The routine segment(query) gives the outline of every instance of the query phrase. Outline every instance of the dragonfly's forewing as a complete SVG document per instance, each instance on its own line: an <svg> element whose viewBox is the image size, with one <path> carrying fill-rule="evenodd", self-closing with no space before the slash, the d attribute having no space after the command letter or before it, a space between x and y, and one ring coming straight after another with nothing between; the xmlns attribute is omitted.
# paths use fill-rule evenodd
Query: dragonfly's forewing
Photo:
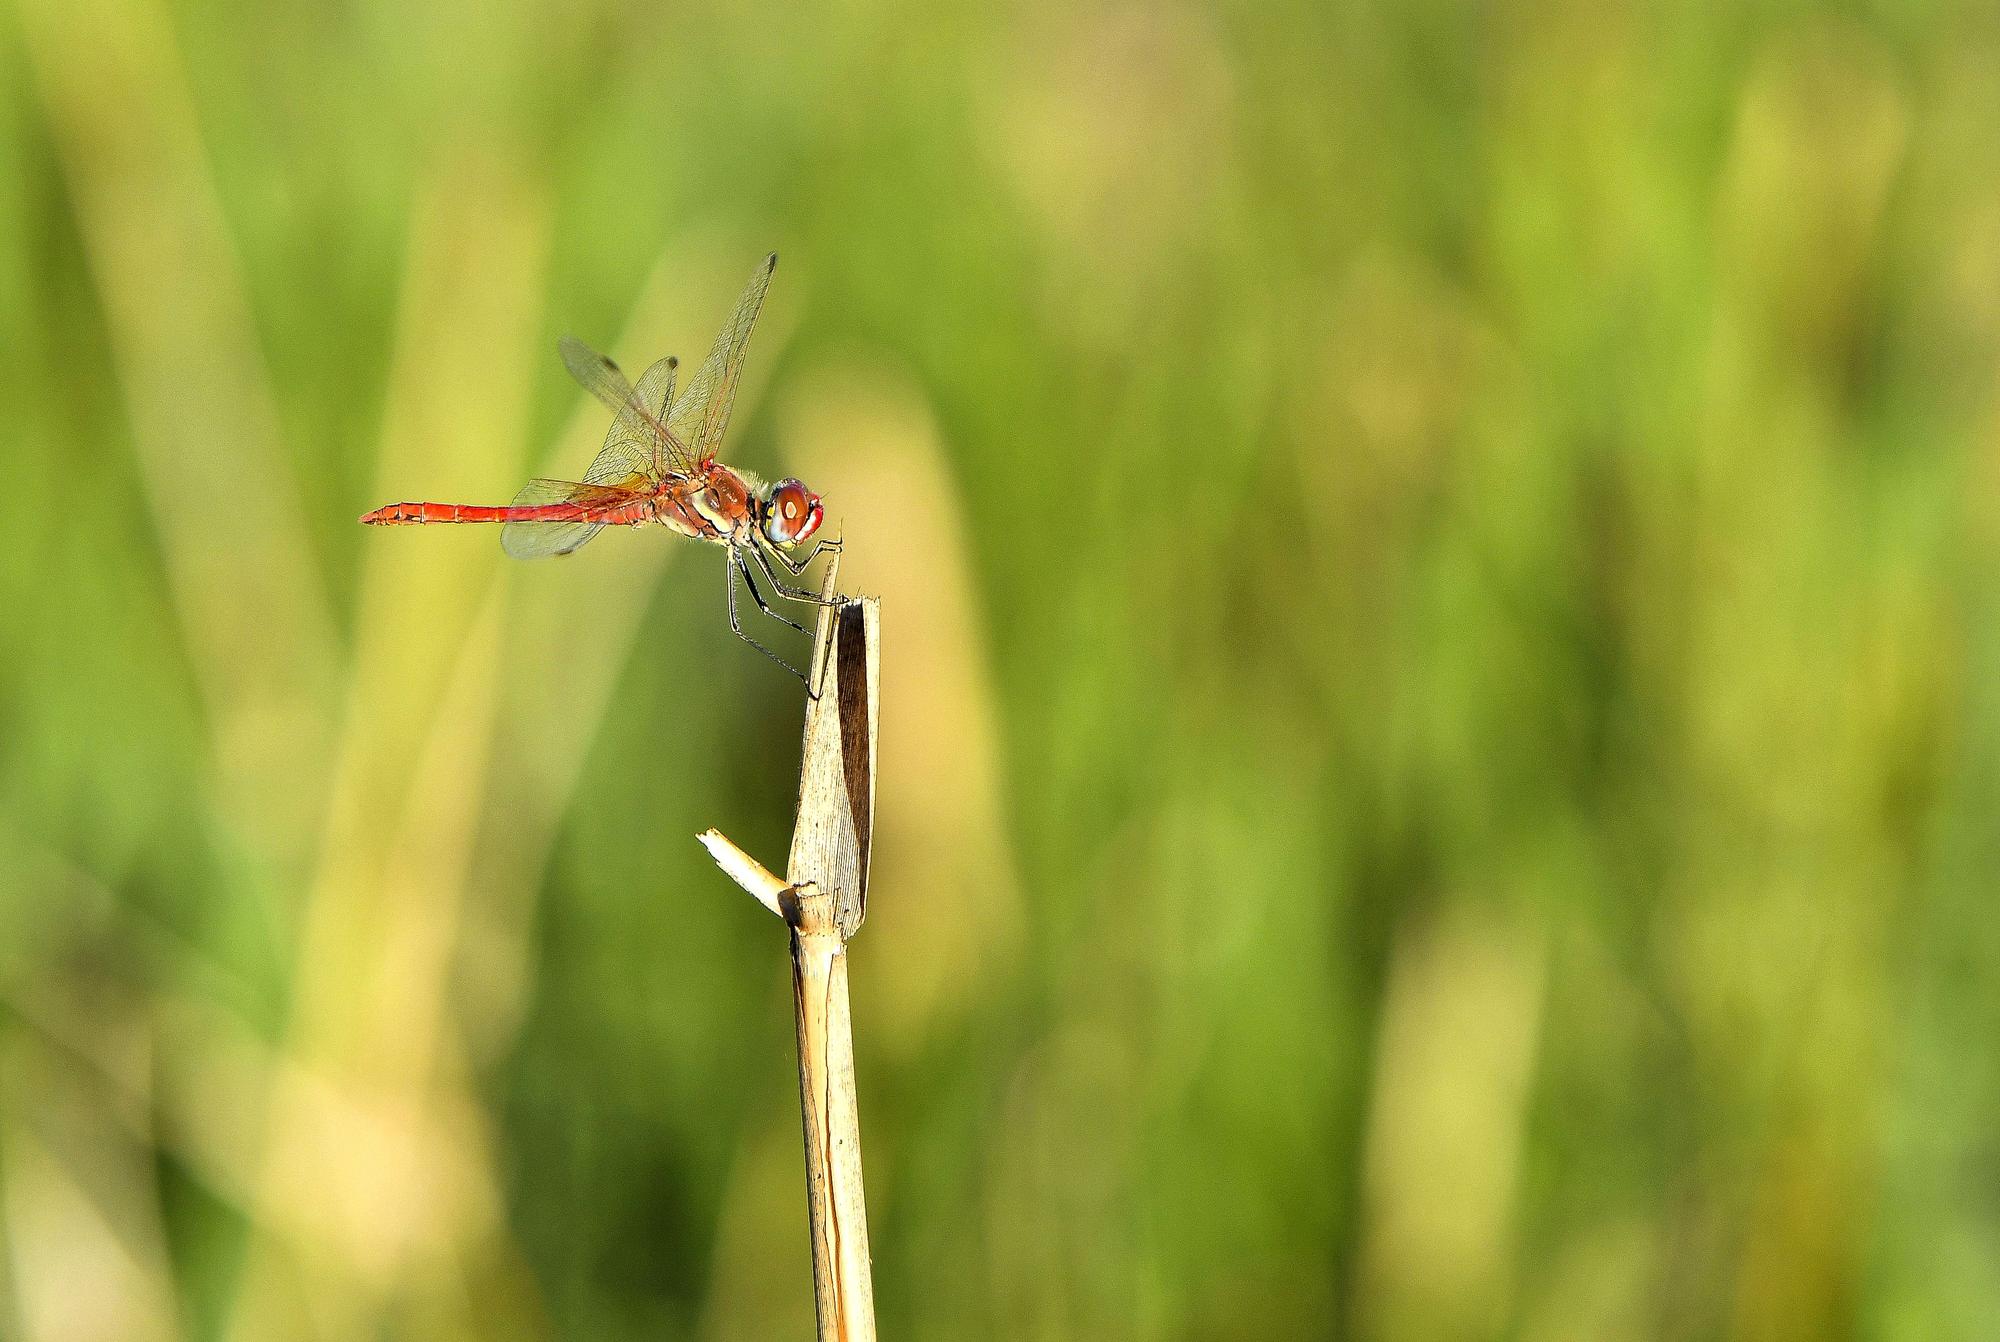
<svg viewBox="0 0 2000 1342"><path fill-rule="evenodd" d="M614 361L572 336L563 336L558 348L573 378L616 414L600 454L584 478L595 482L614 483L639 469L658 479L669 473L686 473L692 468L693 454L669 436L664 421L673 397L677 360L670 356L652 364L634 388Z"/></svg>
<svg viewBox="0 0 2000 1342"><path fill-rule="evenodd" d="M738 376L747 340L758 316L777 258L773 252L760 264L716 340L710 354L669 410L665 426L671 438L691 451L697 464L712 460L726 430L737 389Z"/></svg>
<svg viewBox="0 0 2000 1342"><path fill-rule="evenodd" d="M615 413L622 411L632 395L631 384L615 361L573 336L564 334L559 341L559 353L575 381Z"/></svg>

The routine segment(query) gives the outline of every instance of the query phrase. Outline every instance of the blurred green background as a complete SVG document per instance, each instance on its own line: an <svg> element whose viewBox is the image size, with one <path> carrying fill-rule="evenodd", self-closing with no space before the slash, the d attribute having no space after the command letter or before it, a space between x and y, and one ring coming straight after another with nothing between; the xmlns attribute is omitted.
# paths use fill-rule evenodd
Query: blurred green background
<svg viewBox="0 0 2000 1342"><path fill-rule="evenodd" d="M782 253L726 455L819 488L850 544L843 578L886 599L881 799L870 919L852 953L878 1316L887 1339L1988 1339L2000 1335L2000 402L2000 27L1981 5L1561 3L679 6L26 1L0 12L0 1335L11 1339L756 1339L809 1336L811 1305L787 966L777 925L714 872L692 836L712 823L775 864L790 832L801 696L725 627L719 555L656 531L610 533L570 561L513 565L486 528L363 531L355 515L395 499L504 501L528 474L580 472L605 425L553 356L568 330L639 366L665 351L698 359L759 256Z"/></svg>

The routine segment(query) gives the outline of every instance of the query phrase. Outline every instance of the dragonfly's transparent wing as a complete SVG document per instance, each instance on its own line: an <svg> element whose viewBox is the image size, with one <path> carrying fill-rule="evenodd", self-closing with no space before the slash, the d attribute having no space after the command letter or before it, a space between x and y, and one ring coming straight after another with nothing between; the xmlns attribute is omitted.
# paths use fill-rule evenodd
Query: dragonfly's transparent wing
<svg viewBox="0 0 2000 1342"><path fill-rule="evenodd" d="M514 558L533 559L567 554L581 547L603 529L604 523L585 520L508 521L502 529L502 548ZM631 491L607 488L597 484L547 479L531 480L511 501L514 508L574 503L610 507L629 500Z"/></svg>
<svg viewBox="0 0 2000 1342"><path fill-rule="evenodd" d="M572 336L563 336L559 343L561 355L573 378L616 414L603 448L585 480L614 483L641 469L654 480L673 472L687 473L693 466L693 454L671 439L663 421L672 401L677 361L671 356L653 363L634 388L614 361Z"/></svg>
<svg viewBox="0 0 2000 1342"><path fill-rule="evenodd" d="M705 463L714 457L727 427L737 389L738 376L747 339L759 313L777 258L775 252L767 256L753 275L708 356L668 412L665 427L672 440L690 450L696 463Z"/></svg>
<svg viewBox="0 0 2000 1342"><path fill-rule="evenodd" d="M559 341L559 353L575 381L615 413L622 411L632 395L632 386L616 362L574 336L564 334Z"/></svg>

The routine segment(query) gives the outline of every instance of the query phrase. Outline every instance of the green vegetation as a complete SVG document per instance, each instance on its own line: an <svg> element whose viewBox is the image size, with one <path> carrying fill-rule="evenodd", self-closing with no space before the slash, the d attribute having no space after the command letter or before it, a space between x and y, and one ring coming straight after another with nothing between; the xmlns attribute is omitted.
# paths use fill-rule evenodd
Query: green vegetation
<svg viewBox="0 0 2000 1342"><path fill-rule="evenodd" d="M850 544L842 575L886 598L882 788L871 919L854 945L855 1009L881 1335L895 1339L1988 1339L2000 1314L2000 501L2000 30L1976 9L1931 5L1030 7L963 13L876 1L772 9L22 1L0 15L0 1337L43 1339L760 1339L808 1336L811 1302L783 939L692 840L708 824L777 861L796 779L798 688L726 630L719 556L658 533L612 532L570 560L511 565L486 529L363 530L354 517L393 499L504 502L529 474L581 471L605 425L553 354L570 330L625 360L700 356L755 258L781 252L728 456L820 489Z"/></svg>

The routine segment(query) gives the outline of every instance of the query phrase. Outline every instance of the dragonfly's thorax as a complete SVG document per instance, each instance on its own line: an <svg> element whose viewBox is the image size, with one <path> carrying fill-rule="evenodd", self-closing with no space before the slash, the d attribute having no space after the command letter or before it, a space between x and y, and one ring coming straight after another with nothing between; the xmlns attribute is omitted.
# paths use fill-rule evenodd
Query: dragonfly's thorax
<svg viewBox="0 0 2000 1342"><path fill-rule="evenodd" d="M692 538L728 544L748 544L755 521L754 499L758 487L740 472L717 463L710 463L699 477L678 480L661 493L655 516L665 525Z"/></svg>

